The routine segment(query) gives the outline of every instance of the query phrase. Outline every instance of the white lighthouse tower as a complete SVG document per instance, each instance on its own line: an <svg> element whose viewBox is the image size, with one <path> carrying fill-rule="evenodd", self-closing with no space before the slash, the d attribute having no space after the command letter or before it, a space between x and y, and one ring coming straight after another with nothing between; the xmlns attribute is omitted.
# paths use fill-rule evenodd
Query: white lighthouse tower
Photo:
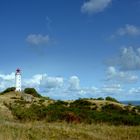
<svg viewBox="0 0 140 140"><path fill-rule="evenodd" d="M19 69L17 69L15 75L15 85L16 91L19 91L20 93L21 89L21 70Z"/></svg>

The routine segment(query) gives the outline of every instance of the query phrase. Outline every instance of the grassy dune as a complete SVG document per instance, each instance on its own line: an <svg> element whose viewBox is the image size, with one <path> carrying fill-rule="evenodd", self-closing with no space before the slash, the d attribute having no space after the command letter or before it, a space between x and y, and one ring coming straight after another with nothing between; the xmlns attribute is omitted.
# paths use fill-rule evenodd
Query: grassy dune
<svg viewBox="0 0 140 140"><path fill-rule="evenodd" d="M140 140L140 126L134 126L136 127L130 126L115 126L104 124L93 124L89 125L85 124L68 124L64 122L58 123L59 122L52 123L40 122L20 123L16 122L0 121L0 140Z"/></svg>
<svg viewBox="0 0 140 140"><path fill-rule="evenodd" d="M136 116L139 117L137 113L132 111L131 107L109 101L88 100L88 102L84 100L80 100L68 102L46 100L43 98L34 98L34 101L30 103L21 100L21 95L11 92L0 96L0 140L140 140L140 125L136 126L129 126L122 123L117 122L118 126L115 126L114 121L119 118L120 113L119 111L123 111L125 109L124 115L127 117L127 111L129 116L130 112L134 117L127 121L133 122L136 118ZM75 121L66 123L67 117L72 117L77 120L77 115L79 115L78 117L83 117L83 121L79 122ZM102 121L112 115L113 113L117 114L116 118L109 118L114 120L109 124L110 121ZM100 119L98 113L103 111L109 113L109 116L105 116ZM91 119L91 124L87 123L83 123L87 121L84 121L92 118L88 118L88 114L91 117L96 114L93 119L101 121L92 121ZM42 114L42 118L37 121L39 116L39 119L42 113L45 113L49 113L44 118L44 114ZM15 106L14 110L9 109L6 105L10 105L10 107ZM124 116L120 116L121 117L119 121L122 121L123 117ZM49 119L49 122L47 117L51 117L51 123ZM63 115L64 119L60 119ZM22 116L26 117L21 119ZM124 119L125 122L128 118ZM28 121L28 117L32 117L29 119ZM34 119L35 115L37 118ZM91 113L94 112L94 114ZM15 115L12 114L15 113ZM20 119L17 118L20 117ZM105 114L100 114L103 115Z"/></svg>

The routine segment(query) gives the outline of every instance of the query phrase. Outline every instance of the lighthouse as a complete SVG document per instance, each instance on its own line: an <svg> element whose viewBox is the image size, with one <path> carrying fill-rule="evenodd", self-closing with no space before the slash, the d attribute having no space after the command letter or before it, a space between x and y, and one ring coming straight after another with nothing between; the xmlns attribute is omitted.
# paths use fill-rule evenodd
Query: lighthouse
<svg viewBox="0 0 140 140"><path fill-rule="evenodd" d="M15 87L16 89L15 90L20 92L21 90L21 70L19 68L16 70L15 77Z"/></svg>

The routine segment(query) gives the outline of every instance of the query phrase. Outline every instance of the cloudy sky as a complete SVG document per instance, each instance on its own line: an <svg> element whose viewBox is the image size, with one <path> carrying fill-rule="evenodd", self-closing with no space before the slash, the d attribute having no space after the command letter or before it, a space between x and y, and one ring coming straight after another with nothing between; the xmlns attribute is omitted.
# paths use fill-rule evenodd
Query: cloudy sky
<svg viewBox="0 0 140 140"><path fill-rule="evenodd" d="M14 86L16 68L20 68L22 71L22 87L34 87L43 95L45 95L55 99L72 99L88 97L100 97L111 96L116 98L119 100L140 100L140 22L139 18L140 12L140 0L11 0L0 0L0 53L0 91L1 91L10 86Z"/></svg>

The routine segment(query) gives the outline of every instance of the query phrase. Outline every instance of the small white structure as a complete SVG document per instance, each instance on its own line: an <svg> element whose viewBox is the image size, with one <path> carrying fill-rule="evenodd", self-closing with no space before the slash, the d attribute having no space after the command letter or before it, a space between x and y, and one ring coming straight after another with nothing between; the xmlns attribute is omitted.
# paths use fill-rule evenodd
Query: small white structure
<svg viewBox="0 0 140 140"><path fill-rule="evenodd" d="M21 91L21 70L19 69L17 69L15 75L15 85L16 91Z"/></svg>
<svg viewBox="0 0 140 140"><path fill-rule="evenodd" d="M32 102L34 98L32 95L28 94L22 94L22 97L24 101L28 102Z"/></svg>

